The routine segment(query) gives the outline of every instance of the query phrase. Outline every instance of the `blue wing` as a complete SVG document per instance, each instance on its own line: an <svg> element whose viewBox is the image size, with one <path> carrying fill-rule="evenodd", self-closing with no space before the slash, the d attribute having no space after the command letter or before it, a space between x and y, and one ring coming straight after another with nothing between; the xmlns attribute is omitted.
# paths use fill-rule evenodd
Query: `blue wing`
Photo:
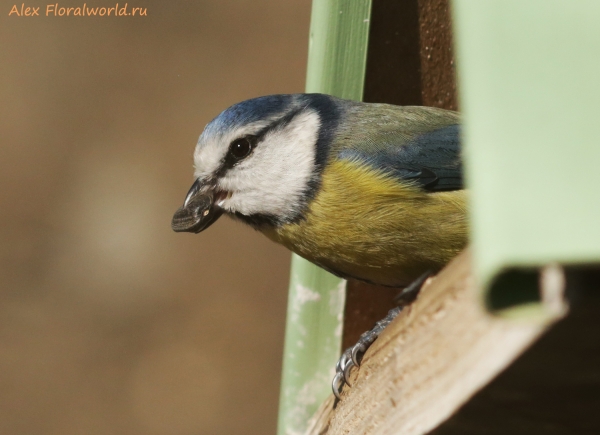
<svg viewBox="0 0 600 435"><path fill-rule="evenodd" d="M397 147L386 147L374 153L358 149L343 149L338 155L340 159L358 160L405 180L409 180L428 191L438 191L457 190L463 188L462 162L460 155L460 125L451 125L418 135L402 145Z"/></svg>
<svg viewBox="0 0 600 435"><path fill-rule="evenodd" d="M463 178L460 137L460 117L458 113L437 108L420 106L397 106L385 104L356 102L318 94L308 94L303 97L319 112L322 125L317 143L317 154L323 161L328 156L364 163L400 179L411 182L427 191L438 191L459 190L463 188Z"/></svg>

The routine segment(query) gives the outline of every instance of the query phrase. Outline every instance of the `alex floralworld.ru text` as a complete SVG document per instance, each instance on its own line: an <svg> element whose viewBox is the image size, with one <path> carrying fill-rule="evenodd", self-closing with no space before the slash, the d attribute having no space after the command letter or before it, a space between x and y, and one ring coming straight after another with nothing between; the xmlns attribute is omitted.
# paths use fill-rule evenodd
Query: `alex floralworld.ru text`
<svg viewBox="0 0 600 435"><path fill-rule="evenodd" d="M89 7L86 2L82 6L74 7L61 7L56 3L46 5L45 10L45 16L135 16L147 16L147 8L136 7L130 8L127 3L120 6L117 2L114 7ZM27 6L23 3L20 5L13 5L8 15L13 16L23 17L40 16L40 7Z"/></svg>

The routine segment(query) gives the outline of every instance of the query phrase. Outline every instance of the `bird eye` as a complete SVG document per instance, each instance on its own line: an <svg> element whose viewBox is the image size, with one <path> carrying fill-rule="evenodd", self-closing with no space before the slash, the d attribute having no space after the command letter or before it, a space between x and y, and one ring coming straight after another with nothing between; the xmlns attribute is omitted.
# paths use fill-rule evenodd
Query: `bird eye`
<svg viewBox="0 0 600 435"><path fill-rule="evenodd" d="M234 140L230 145L229 149L229 153L232 158L237 161L241 160L247 157L251 153L252 149L252 140L248 137L238 139Z"/></svg>

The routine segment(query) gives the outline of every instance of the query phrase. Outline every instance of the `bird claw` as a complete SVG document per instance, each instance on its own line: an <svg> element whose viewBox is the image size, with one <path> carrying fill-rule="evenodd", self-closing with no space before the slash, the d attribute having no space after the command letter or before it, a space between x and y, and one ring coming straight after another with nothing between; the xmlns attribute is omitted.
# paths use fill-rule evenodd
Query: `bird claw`
<svg viewBox="0 0 600 435"><path fill-rule="evenodd" d="M343 387L343 374L339 372L334 376L332 383L332 388L334 396L339 400L341 399L340 393Z"/></svg>
<svg viewBox="0 0 600 435"><path fill-rule="evenodd" d="M336 365L336 372L332 384L332 389L336 398L341 399L340 394L345 384L352 386L349 380L352 367L360 367L362 356L381 333L393 320L401 311L403 307L413 302L419 293L421 288L427 279L432 276L432 272L428 271L422 275L407 287L397 296L396 301L400 305L390 310L385 318L377 322L371 330L362 334L355 345L345 350L339 359Z"/></svg>
<svg viewBox="0 0 600 435"><path fill-rule="evenodd" d="M332 389L334 394L337 399L341 399L340 394L343 388L344 384L351 386L350 380L350 372L351 368L358 365L353 360L352 356L352 352L353 348L348 348L342 355L339 359L336 365L336 374L332 382Z"/></svg>
<svg viewBox="0 0 600 435"><path fill-rule="evenodd" d="M350 359L347 364L342 371L343 375L344 382L350 387L352 387L352 385L350 381L350 371L353 366L355 366L354 362Z"/></svg>
<svg viewBox="0 0 600 435"><path fill-rule="evenodd" d="M395 307L389 311L387 316L382 320L376 323L373 329L362 334L357 343L353 346L345 350L339 359L336 365L336 372L332 384L332 389L336 398L340 399L340 394L344 385L352 386L350 380L350 374L352 367L360 367L362 356L385 328L401 311L401 307Z"/></svg>
<svg viewBox="0 0 600 435"><path fill-rule="evenodd" d="M356 367L360 367L360 360L359 362L358 357L359 351L362 355L365 352L370 344L367 344L363 343L359 338L359 340L351 349L351 360Z"/></svg>

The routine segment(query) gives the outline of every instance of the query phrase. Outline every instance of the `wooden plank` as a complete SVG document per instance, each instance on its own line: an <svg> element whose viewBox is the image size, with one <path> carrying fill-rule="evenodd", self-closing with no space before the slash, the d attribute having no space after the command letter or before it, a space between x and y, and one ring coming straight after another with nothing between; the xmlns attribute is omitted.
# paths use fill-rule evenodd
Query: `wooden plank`
<svg viewBox="0 0 600 435"><path fill-rule="evenodd" d="M421 87L422 105L442 108L452 110L458 110L454 56L453 55L453 41L450 9L448 0L419 0L419 39L421 72Z"/></svg>
<svg viewBox="0 0 600 435"><path fill-rule="evenodd" d="M419 6L417 0L374 0L372 8L363 99L367 102L376 102L403 105L422 105L421 67L419 33Z"/></svg>
<svg viewBox="0 0 600 435"><path fill-rule="evenodd" d="M333 396L326 401L312 419L307 434L335 435L340 434L392 434L414 435L427 433L445 420L473 395L513 361L545 331L547 327L565 314L567 308L556 297L557 283L545 283L543 289L543 300L548 301L538 313L525 319L513 320L490 315L481 302L479 290L474 287L470 254L466 250L438 275L425 284L417 300L400 314L366 353L361 368L352 372L351 379L353 387L344 389L342 399L333 410Z"/></svg>
<svg viewBox="0 0 600 435"><path fill-rule="evenodd" d="M363 101L405 105L423 105L457 110L455 75L450 14L448 0L374 0L372 7ZM343 349L353 345L361 334L372 327L376 321L382 319L393 306L393 299L399 290L386 287L376 286L350 280L348 284L344 316Z"/></svg>

